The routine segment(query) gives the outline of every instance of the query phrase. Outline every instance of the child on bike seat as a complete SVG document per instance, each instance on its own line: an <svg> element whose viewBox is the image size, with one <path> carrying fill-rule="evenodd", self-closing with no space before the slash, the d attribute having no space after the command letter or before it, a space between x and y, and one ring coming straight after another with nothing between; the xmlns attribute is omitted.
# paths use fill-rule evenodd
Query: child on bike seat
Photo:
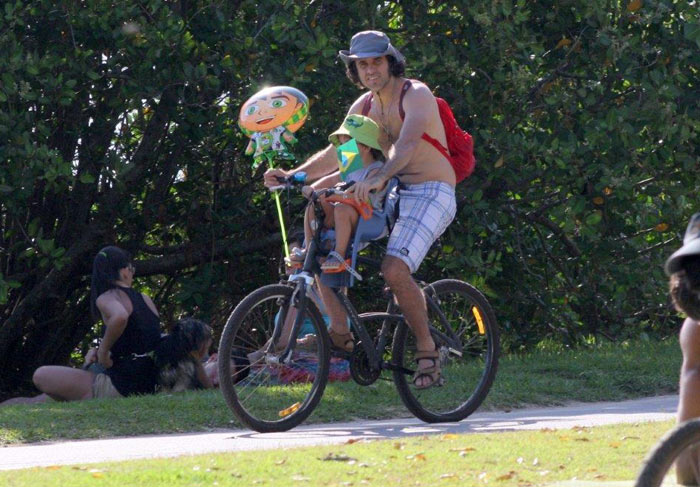
<svg viewBox="0 0 700 487"><path fill-rule="evenodd" d="M347 115L340 128L328 136L330 141L339 149L339 170L319 180L312 185L301 189L308 198L315 189L331 187L340 183L360 182L371 176L380 168L384 161L378 140L380 134L378 125L368 117L357 114ZM350 240L359 220L358 211L351 205L328 200L322 195L319 200L324 210L325 216L323 224L326 228L335 230L335 247L321 267L324 273L335 273L344 271L349 264L345 257ZM315 224L315 217L312 205L308 205L305 215L304 228L306 243L312 238L312 229ZM297 266L304 262L306 249L297 249L288 259L289 266ZM371 194L370 203L374 210L382 210L385 190ZM357 148L357 155L352 150L355 144ZM353 201L348 195L348 201Z"/></svg>

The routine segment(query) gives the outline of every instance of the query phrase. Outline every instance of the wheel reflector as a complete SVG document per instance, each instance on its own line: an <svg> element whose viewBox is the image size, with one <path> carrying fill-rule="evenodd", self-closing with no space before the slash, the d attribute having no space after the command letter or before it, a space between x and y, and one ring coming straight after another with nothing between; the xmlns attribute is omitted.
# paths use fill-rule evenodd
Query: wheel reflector
<svg viewBox="0 0 700 487"><path fill-rule="evenodd" d="M483 335L485 334L485 330L482 317L477 307L472 307L472 312L477 322L478 329L480 334Z"/></svg>
<svg viewBox="0 0 700 487"><path fill-rule="evenodd" d="M283 418L288 416L292 414L298 410L300 408L301 404L300 402L295 403L289 407L282 410L278 413L279 417Z"/></svg>

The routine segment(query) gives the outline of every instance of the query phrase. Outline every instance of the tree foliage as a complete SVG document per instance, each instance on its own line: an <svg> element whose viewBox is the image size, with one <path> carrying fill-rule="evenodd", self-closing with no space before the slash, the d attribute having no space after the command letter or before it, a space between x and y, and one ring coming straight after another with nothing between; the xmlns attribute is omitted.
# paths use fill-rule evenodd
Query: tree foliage
<svg viewBox="0 0 700 487"><path fill-rule="evenodd" d="M306 157L321 148L359 92L347 80L337 55L355 32L369 28L385 29L407 58L409 75L424 81L451 104L461 125L475 136L477 173L458 187L459 211L438 252L425 261L426 275L463 277L483 287L492 299L510 349L531 346L547 338L573 345L598 336L618 340L644 333L665 334L677 326L665 297L662 260L678 243L688 217L698 206L698 76L700 33L695 2L642 0L533 2L506 0L389 2L166 0L65 2L9 0L0 11L0 245L0 395L26 385L37 365L64 362L97 331L88 315L87 290L92 257L101 246L115 243L134 253L141 285L154 297L166 323L183 313L198 314L220 329L229 310L251 289L276 279L280 244L274 208L242 151L246 141L235 125L238 106L263 85L284 84L298 87L311 98L311 117L299 134L298 157Z"/></svg>

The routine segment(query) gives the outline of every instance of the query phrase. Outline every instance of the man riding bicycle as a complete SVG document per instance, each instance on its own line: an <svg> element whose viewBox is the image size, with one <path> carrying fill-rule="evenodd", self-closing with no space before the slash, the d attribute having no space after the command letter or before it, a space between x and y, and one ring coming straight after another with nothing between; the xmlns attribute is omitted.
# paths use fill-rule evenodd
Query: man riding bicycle
<svg viewBox="0 0 700 487"><path fill-rule="evenodd" d="M441 382L439 355L428 328L428 316L423 293L411 276L418 268L433 243L444 231L454 218L456 211L454 170L443 154L421 137L426 134L446 146L446 139L436 100L429 88L421 82L404 78L405 58L390 42L386 34L378 31L363 31L354 35L349 50L338 53L346 66L346 74L355 85L370 90L360 96L350 107L348 114L365 114L378 124L382 132L379 142L387 159L382 168L373 176L347 189L359 201L365 201L371 191L382 188L391 177L396 176L400 182L399 216L391 233L381 268L385 280L395 297L406 320L416 337L417 369L413 381L416 388L427 388ZM308 179L314 181L338 169L335 146L329 145L293 170L270 169L265 174L265 185L269 187L279 184L277 178L305 170ZM321 295L331 320L331 327L335 335L349 335L345 312L332 290L320 284Z"/></svg>

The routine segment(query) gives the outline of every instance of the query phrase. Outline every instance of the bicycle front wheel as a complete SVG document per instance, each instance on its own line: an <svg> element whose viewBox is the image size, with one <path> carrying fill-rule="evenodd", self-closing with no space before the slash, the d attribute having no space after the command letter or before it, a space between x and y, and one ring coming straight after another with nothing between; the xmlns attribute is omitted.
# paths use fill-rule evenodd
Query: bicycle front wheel
<svg viewBox="0 0 700 487"><path fill-rule="evenodd" d="M418 418L428 423L460 421L476 410L488 394L497 370L499 353L499 335L494 312L485 297L472 285L458 280L446 279L434 282L424 288L431 332L440 355L442 386L436 385L426 389L419 389L414 386L412 376L407 372L416 370L415 355L416 351L415 338L404 321L399 324L395 333L392 349L393 362L401 367L394 370L394 380L401 398L408 409Z"/></svg>
<svg viewBox="0 0 700 487"><path fill-rule="evenodd" d="M700 480L700 418L682 423L664 435L657 445L650 451L638 476L635 487L658 487L664 485L697 485Z"/></svg>
<svg viewBox="0 0 700 487"><path fill-rule="evenodd" d="M281 355L290 337L284 337L284 331L273 341L273 335L276 323L284 323L287 316L297 310L292 298L294 288L286 285L274 284L257 289L241 301L229 318L225 326L220 343L218 365L221 390L230 409L243 424L258 432L286 431L296 426L309 416L320 400L328 378L330 357L328 335L324 322L316 306L310 299L306 299L304 330L295 339L291 356L285 360ZM231 361L222 359L231 356ZM290 335L291 327L285 334Z"/></svg>

